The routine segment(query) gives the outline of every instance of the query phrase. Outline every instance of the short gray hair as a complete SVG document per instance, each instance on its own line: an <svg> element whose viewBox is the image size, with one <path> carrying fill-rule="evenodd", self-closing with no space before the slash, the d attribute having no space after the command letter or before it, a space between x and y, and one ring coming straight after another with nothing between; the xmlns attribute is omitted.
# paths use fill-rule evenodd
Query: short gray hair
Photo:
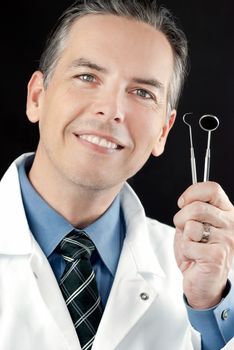
<svg viewBox="0 0 234 350"><path fill-rule="evenodd" d="M63 13L48 39L40 60L39 68L44 75L44 84L46 88L60 58L62 53L66 46L66 40L74 22L80 18L90 14L100 15L109 14L120 16L144 22L152 26L163 33L166 37L172 48L174 60L174 67L173 72L169 86L167 99L168 103L168 115L173 108L177 108L180 95L184 82L187 70L187 41L184 33L177 25L170 11L163 7L158 7L156 0L78 0Z"/></svg>

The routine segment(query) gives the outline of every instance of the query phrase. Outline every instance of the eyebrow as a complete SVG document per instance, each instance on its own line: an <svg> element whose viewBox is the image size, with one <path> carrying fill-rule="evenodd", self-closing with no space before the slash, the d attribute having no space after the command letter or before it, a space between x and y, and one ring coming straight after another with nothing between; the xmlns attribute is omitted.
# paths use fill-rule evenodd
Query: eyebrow
<svg viewBox="0 0 234 350"><path fill-rule="evenodd" d="M164 91L164 87L162 83L156 79L151 79L137 78L133 78L132 81L138 84L141 84L150 86L155 88L163 92Z"/></svg>
<svg viewBox="0 0 234 350"><path fill-rule="evenodd" d="M74 60L69 67L70 68L86 67L92 69L96 70L103 73L107 73L108 71L107 69L93 62L88 59L84 58L79 58L75 60Z"/></svg>
<svg viewBox="0 0 234 350"><path fill-rule="evenodd" d="M96 71L104 73L108 73L108 71L105 67L98 65L100 64L95 63L88 59L83 57L79 57L81 58L76 59L70 64L69 68L73 69L74 68L85 67L96 70ZM164 91L164 87L162 83L156 79L148 79L135 77L130 80L134 82L134 83L146 85L153 87L161 91L162 92Z"/></svg>

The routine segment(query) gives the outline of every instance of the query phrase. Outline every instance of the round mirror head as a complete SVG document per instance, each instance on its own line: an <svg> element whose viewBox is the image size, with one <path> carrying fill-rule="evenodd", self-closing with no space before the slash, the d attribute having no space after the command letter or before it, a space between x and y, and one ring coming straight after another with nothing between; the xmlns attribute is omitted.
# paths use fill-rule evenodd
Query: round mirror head
<svg viewBox="0 0 234 350"><path fill-rule="evenodd" d="M219 125L219 120L216 116L212 115L203 115L199 120L199 124L201 128L205 131L213 131L217 129Z"/></svg>

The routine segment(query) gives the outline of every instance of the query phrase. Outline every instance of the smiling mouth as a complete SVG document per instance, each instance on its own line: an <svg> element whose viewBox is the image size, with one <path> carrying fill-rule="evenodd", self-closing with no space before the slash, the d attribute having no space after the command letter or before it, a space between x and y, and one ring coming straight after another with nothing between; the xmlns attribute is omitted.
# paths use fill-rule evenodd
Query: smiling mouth
<svg viewBox="0 0 234 350"><path fill-rule="evenodd" d="M80 135L75 135L81 139L86 141L90 143L101 147L106 149L113 150L118 150L123 148L124 147L120 145L106 139L102 137L96 136L98 135L87 134L84 134Z"/></svg>

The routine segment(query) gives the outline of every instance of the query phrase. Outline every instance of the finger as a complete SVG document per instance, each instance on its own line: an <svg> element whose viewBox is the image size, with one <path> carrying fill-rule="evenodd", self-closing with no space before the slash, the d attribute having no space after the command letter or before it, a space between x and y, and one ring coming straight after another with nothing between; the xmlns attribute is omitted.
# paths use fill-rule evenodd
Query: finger
<svg viewBox="0 0 234 350"><path fill-rule="evenodd" d="M182 194L178 200L178 206L181 208L190 203L196 201L208 202L214 206L223 210L230 210L234 207L233 206L228 197L220 185L214 182L200 182L202 183L197 183L192 185Z"/></svg>
<svg viewBox="0 0 234 350"><path fill-rule="evenodd" d="M217 273L225 270L228 274L229 269L230 270L233 257L233 253L231 249L227 245L218 243L210 244L204 244L190 241L186 241L182 246L182 254L184 255L186 262L189 258L189 260L196 262L201 270L206 273L213 273L216 271Z"/></svg>
<svg viewBox="0 0 234 350"><path fill-rule="evenodd" d="M200 202L193 202L188 204L179 211L174 217L174 222L175 226L182 230L184 230L185 223L192 220L193 221L206 222L217 228L224 228L228 226L229 216L226 215L226 212L208 203Z"/></svg>
<svg viewBox="0 0 234 350"><path fill-rule="evenodd" d="M202 262L209 264L209 263L213 263L221 266L225 260L227 253L226 249L221 248L220 244L204 244L197 242L189 241L185 241L183 245L183 255L188 259L199 262L202 264Z"/></svg>
<svg viewBox="0 0 234 350"><path fill-rule="evenodd" d="M181 245L181 244L183 240L183 232L177 228L176 228L174 240L174 250L175 256L178 266L182 266L180 265L183 264L184 260L184 256L182 252Z"/></svg>
<svg viewBox="0 0 234 350"><path fill-rule="evenodd" d="M198 242L201 240L203 232L203 224L199 222L190 220L185 223L183 234L183 239L186 240L197 242Z"/></svg>
<svg viewBox="0 0 234 350"><path fill-rule="evenodd" d="M183 239L198 242L200 241L202 234L202 224L199 222L191 220L190 220L185 223L185 224L183 232Z"/></svg>
<svg viewBox="0 0 234 350"><path fill-rule="evenodd" d="M204 226L204 224L196 221L190 221L186 222L183 233L183 239L195 242L200 242L202 238L204 231L208 231L207 230ZM205 244L211 244L220 242L222 239L222 234L220 230L210 225L209 229L209 233L210 233L208 242Z"/></svg>

